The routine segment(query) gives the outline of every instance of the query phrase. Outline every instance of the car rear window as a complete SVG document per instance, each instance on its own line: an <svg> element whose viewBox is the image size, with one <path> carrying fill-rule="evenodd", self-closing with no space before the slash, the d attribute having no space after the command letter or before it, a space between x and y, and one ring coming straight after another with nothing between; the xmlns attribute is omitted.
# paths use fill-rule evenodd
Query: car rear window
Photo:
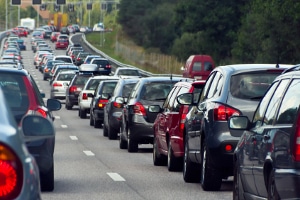
<svg viewBox="0 0 300 200"><path fill-rule="evenodd" d="M139 72L136 70L120 70L118 74L118 75L131 76L139 76Z"/></svg>
<svg viewBox="0 0 300 200"><path fill-rule="evenodd" d="M117 82L106 82L108 83L104 83L103 86L102 90L102 94L107 94L112 95L116 86Z"/></svg>
<svg viewBox="0 0 300 200"><path fill-rule="evenodd" d="M86 90L95 90L96 89L98 85L101 80L102 79L91 79L88 83L87 87L86 85Z"/></svg>
<svg viewBox="0 0 300 200"><path fill-rule="evenodd" d="M73 84L76 85L85 85L85 84L88 80L92 74L90 76L86 75L82 75L76 76L76 79L75 79Z"/></svg>
<svg viewBox="0 0 300 200"><path fill-rule="evenodd" d="M72 63L72 59L71 58L63 57L58 57L54 59L59 60L60 60L66 63Z"/></svg>
<svg viewBox="0 0 300 200"><path fill-rule="evenodd" d="M95 60L91 63L93 64L97 64L99 66L103 66L103 67L109 64L110 63L106 60Z"/></svg>
<svg viewBox="0 0 300 200"><path fill-rule="evenodd" d="M170 82L163 83L153 82L154 83L149 83L144 85L141 94L141 99L151 101L157 101L159 100L164 101L166 98L169 92L173 87L174 83L170 83Z"/></svg>
<svg viewBox="0 0 300 200"><path fill-rule="evenodd" d="M231 77L230 86L230 91L232 95L233 96L237 98L244 99L260 100L267 90L273 81L279 74L270 73L266 73L262 74L260 71L260 73L256 73L246 74L235 75Z"/></svg>
<svg viewBox="0 0 300 200"><path fill-rule="evenodd" d="M76 74L59 74L59 76L57 78L58 81L71 81L75 75Z"/></svg>

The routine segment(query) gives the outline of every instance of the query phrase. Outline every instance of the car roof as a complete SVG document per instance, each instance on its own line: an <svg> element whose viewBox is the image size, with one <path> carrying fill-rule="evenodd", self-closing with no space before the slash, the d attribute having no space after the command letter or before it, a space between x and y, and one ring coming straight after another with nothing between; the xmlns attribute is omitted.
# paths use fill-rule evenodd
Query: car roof
<svg viewBox="0 0 300 200"><path fill-rule="evenodd" d="M224 70L231 71L252 71L256 70L273 69L285 69L290 67L294 65L282 64L235 64L233 65L228 65L220 66L214 69L215 70L219 70L217 69L223 68ZM277 67L278 66L280 67Z"/></svg>

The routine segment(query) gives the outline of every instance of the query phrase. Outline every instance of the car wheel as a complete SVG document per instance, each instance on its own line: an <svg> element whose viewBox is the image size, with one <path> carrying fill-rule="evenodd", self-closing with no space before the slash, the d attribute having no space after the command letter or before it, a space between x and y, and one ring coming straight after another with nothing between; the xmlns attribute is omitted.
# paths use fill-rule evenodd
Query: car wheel
<svg viewBox="0 0 300 200"><path fill-rule="evenodd" d="M102 122L94 119L94 128L101 128L102 126Z"/></svg>
<svg viewBox="0 0 300 200"><path fill-rule="evenodd" d="M107 137L108 135L108 130L106 126L105 125L104 123L103 125L103 136Z"/></svg>
<svg viewBox="0 0 300 200"><path fill-rule="evenodd" d="M68 101L66 101L65 106L65 107L67 110L71 110L73 106L71 104L70 105Z"/></svg>
<svg viewBox="0 0 300 200"><path fill-rule="evenodd" d="M182 161L181 157L175 157L174 154L171 144L171 141L169 141L168 148L168 157L167 162L168 170L171 171L178 171L182 170Z"/></svg>
<svg viewBox="0 0 300 200"><path fill-rule="evenodd" d="M122 134L124 130L125 132L125 130L120 128L120 132L119 143L119 148L122 149L126 149L127 147L127 142L125 139L124 141L123 134Z"/></svg>
<svg viewBox="0 0 300 200"><path fill-rule="evenodd" d="M87 116L86 110L83 110L79 108L79 116L81 119L85 119Z"/></svg>
<svg viewBox="0 0 300 200"><path fill-rule="evenodd" d="M52 166L48 172L46 173L40 173L40 177L41 191L53 191L54 189L54 165L52 165Z"/></svg>
<svg viewBox="0 0 300 200"><path fill-rule="evenodd" d="M204 140L203 144L202 149L203 147L202 154L202 163L201 182L203 190L208 191L216 191L220 190L222 182L222 178L221 174L219 170L214 168L211 163L209 152L207 151L207 147Z"/></svg>
<svg viewBox="0 0 300 200"><path fill-rule="evenodd" d="M43 80L46 81L48 79L45 77L43 77Z"/></svg>
<svg viewBox="0 0 300 200"><path fill-rule="evenodd" d="M90 116L90 124L89 122L90 126L94 126L94 122L92 112L89 113L91 113Z"/></svg>
<svg viewBox="0 0 300 200"><path fill-rule="evenodd" d="M183 178L185 182L190 183L196 183L200 182L201 169L200 165L197 164L191 161L189 155L189 149L187 139L185 139L184 153L183 164Z"/></svg>
<svg viewBox="0 0 300 200"><path fill-rule="evenodd" d="M131 139L130 138L130 131L131 133L130 129L128 129L128 133L127 146L128 144L127 148L128 152L138 152L138 143L135 141Z"/></svg>
<svg viewBox="0 0 300 200"><path fill-rule="evenodd" d="M234 174L234 178L233 183L234 183L233 192L233 200L244 200L243 193L244 193L243 191L243 187L241 183L240 172L240 166L238 161L235 162Z"/></svg>
<svg viewBox="0 0 300 200"><path fill-rule="evenodd" d="M268 185L268 199L271 200L278 200L280 199L275 183L274 171L273 169L269 176Z"/></svg>
<svg viewBox="0 0 300 200"><path fill-rule="evenodd" d="M156 139L157 138L154 138L153 143L153 164L156 166L165 166L167 164L167 160L166 156L163 155L159 153L157 144Z"/></svg>
<svg viewBox="0 0 300 200"><path fill-rule="evenodd" d="M109 124L108 122L108 137L110 140L114 140L117 139L118 133L118 132L113 129Z"/></svg>

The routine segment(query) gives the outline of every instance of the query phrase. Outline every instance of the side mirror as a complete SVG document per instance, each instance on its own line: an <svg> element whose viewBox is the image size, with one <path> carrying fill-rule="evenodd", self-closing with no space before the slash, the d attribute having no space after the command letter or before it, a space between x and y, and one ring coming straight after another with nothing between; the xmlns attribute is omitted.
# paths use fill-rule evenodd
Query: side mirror
<svg viewBox="0 0 300 200"><path fill-rule="evenodd" d="M38 137L34 137L34 139L39 139L55 135L55 132L54 127L51 121L48 119L41 116L35 115L26 115L22 120L22 127L23 133L25 136L25 141L32 141L33 138L27 136L40 136Z"/></svg>
<svg viewBox="0 0 300 200"><path fill-rule="evenodd" d="M179 104L184 105L191 105L193 104L194 96L193 98L193 93L186 93L179 95L176 99Z"/></svg>
<svg viewBox="0 0 300 200"><path fill-rule="evenodd" d="M160 106L158 105L151 105L148 107L148 111L151 113L160 113L162 110Z"/></svg>
<svg viewBox="0 0 300 200"><path fill-rule="evenodd" d="M49 110L50 111L56 111L61 109L61 102L59 100L55 99L48 99L47 102L47 107Z"/></svg>
<svg viewBox="0 0 300 200"><path fill-rule="evenodd" d="M120 104L124 104L124 98L122 97L116 97L115 102Z"/></svg>
<svg viewBox="0 0 300 200"><path fill-rule="evenodd" d="M244 116L233 116L231 117L230 117L228 121L228 125L230 129L239 130L244 130L248 129L250 121L249 123L249 121L248 117Z"/></svg>

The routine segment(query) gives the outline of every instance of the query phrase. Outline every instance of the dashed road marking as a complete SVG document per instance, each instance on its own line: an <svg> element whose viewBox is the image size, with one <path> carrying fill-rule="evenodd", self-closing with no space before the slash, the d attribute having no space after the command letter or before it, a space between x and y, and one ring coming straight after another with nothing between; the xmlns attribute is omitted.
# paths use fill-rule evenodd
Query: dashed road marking
<svg viewBox="0 0 300 200"><path fill-rule="evenodd" d="M111 177L114 181L126 181L122 176L117 173L107 173L107 175Z"/></svg>
<svg viewBox="0 0 300 200"><path fill-rule="evenodd" d="M95 154L91 151L82 151L88 156L94 156Z"/></svg>
<svg viewBox="0 0 300 200"><path fill-rule="evenodd" d="M68 126L66 125L61 125L62 128L68 128Z"/></svg>
<svg viewBox="0 0 300 200"><path fill-rule="evenodd" d="M60 119L60 116L54 116L55 119Z"/></svg>
<svg viewBox="0 0 300 200"><path fill-rule="evenodd" d="M78 140L77 136L70 136L70 139L73 140Z"/></svg>

